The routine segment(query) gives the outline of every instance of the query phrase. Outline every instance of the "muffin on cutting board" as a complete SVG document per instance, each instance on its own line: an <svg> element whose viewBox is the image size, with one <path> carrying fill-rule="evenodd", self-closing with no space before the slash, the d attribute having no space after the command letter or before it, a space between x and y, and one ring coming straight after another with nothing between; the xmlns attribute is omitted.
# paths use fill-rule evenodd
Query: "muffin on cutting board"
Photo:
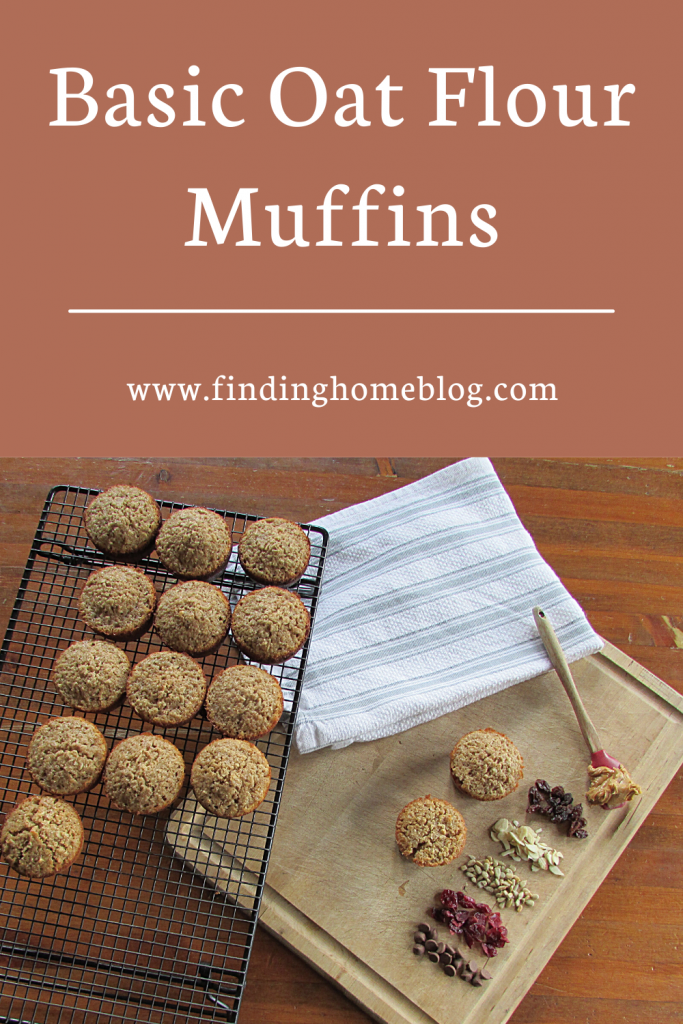
<svg viewBox="0 0 683 1024"><path fill-rule="evenodd" d="M507 736L489 727L468 733L460 739L451 752L450 759L451 774L456 787L465 793L479 800L488 801L501 799L516 790L523 775L523 758L516 746Z"/></svg>
<svg viewBox="0 0 683 1024"><path fill-rule="evenodd" d="M448 864L458 856L464 848L467 832L463 817L455 807L446 801L428 795L410 802L399 813L396 824L395 836L401 854L420 866L442 866Z"/></svg>

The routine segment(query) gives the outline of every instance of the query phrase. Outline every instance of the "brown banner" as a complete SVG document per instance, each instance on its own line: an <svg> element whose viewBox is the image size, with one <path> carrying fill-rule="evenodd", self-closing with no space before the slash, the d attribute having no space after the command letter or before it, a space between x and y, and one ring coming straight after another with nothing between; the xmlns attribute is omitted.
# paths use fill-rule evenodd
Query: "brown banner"
<svg viewBox="0 0 683 1024"><path fill-rule="evenodd" d="M9 17L13 49L6 105L6 321L2 415L5 454L363 454L391 448L409 455L445 455L456 447L477 454L663 454L676 444L680 357L675 278L674 103L678 10L674 4L590 3L453 3L229 5L217 2L132 4L125 0L114 8L80 2L16 7Z"/></svg>

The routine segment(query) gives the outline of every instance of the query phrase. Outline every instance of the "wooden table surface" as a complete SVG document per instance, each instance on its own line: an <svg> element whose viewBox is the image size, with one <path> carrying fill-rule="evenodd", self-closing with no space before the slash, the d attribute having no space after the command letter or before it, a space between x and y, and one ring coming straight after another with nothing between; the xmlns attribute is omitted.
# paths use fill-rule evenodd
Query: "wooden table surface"
<svg viewBox="0 0 683 1024"><path fill-rule="evenodd" d="M539 549L584 609L596 631L683 693L683 459L493 459L498 474ZM514 1024L563 1024L567 1022L625 1024L666 1024L683 1019L683 775L680 772L512 1017ZM306 521L375 496L433 472L456 459L0 459L0 624L4 633L48 488L67 483L103 489L118 481L138 485L160 498ZM331 985L260 929L255 940L239 1024L364 1024L370 1019Z"/></svg>

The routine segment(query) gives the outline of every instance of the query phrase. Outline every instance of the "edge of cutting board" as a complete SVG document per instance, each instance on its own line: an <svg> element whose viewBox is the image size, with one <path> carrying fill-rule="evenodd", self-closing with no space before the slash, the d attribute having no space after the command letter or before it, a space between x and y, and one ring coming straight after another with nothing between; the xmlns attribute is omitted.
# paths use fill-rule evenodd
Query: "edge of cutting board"
<svg viewBox="0 0 683 1024"><path fill-rule="evenodd" d="M434 1019L423 1011L361 960L266 884L264 889L258 923L316 970L339 988L373 1018L385 1024L435 1024Z"/></svg>

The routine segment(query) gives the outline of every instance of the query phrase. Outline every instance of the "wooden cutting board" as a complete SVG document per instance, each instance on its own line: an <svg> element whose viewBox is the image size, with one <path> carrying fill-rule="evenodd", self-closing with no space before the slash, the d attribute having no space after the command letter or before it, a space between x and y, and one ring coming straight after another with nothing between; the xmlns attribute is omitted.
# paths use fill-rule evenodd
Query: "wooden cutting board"
<svg viewBox="0 0 683 1024"><path fill-rule="evenodd" d="M373 1017L388 1024L503 1024L525 994L683 761L683 697L608 643L602 652L573 665L574 676L606 749L625 763L644 791L642 798L615 812L584 806L590 835L587 840L570 839L547 819L525 815L527 787L538 777L570 790L578 801L586 789L588 756L566 695L553 671L394 737L291 758L260 914L260 923L336 984ZM413 932L441 888L463 888L465 854L500 856L500 847L489 839L489 826L501 816L543 827L541 838L564 853L562 879L517 863L514 868L540 896L534 908L502 914L511 941L488 965L494 978L479 990L446 975L435 965L411 954ZM517 792L500 801L482 804L456 791L449 777L449 751L460 736L482 726L495 728L512 737L525 758L525 778ZM407 802L426 793L454 802L464 816L469 830L464 856L443 868L420 868L400 856L394 838L395 817ZM221 822L205 814L190 797L169 821L168 839L179 855L230 895L232 871L245 869L221 842ZM493 898L469 885L468 891L491 903Z"/></svg>

